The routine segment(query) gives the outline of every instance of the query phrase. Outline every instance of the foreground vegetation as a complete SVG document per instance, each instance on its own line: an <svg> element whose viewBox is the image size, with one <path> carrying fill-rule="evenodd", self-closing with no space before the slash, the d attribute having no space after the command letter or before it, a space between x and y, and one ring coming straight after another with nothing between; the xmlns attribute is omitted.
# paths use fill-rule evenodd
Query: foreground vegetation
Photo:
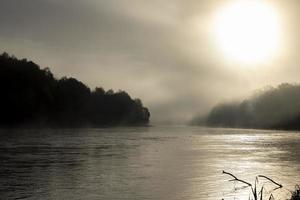
<svg viewBox="0 0 300 200"><path fill-rule="evenodd" d="M240 189L245 189L250 188L249 200L261 200L266 199L271 200L275 200L276 198L277 197L272 194L277 190L284 189L290 193L290 197L284 197L288 200L288 199L293 200L300 200L300 187L296 186L294 191L290 191L286 189L280 184L276 182L272 179L268 177L263 175L259 175L255 177L255 181L254 185L250 183L238 178L234 175L231 173L223 171L223 174L229 175L232 179L230 181L238 182L244 185L243 187L239 188ZM274 187L269 191L266 190L266 184L271 183ZM267 181L268 183L262 184L264 185L259 186L259 180L260 182L262 178L263 179Z"/></svg>
<svg viewBox="0 0 300 200"><path fill-rule="evenodd" d="M294 129L300 130L300 85L284 83L275 88L271 87L241 102L224 103L216 106L211 110L207 116L194 120L194 124L222 127L245 128L279 129L284 129L288 130Z"/></svg>
<svg viewBox="0 0 300 200"><path fill-rule="evenodd" d="M93 91L81 82L73 78L66 78L56 79L48 68L42 69L36 64L25 59L20 60L4 52L0 57L0 88L1 92L0 105L0 126L10 127L23 126L79 127L82 126L100 126L123 125L138 125L147 124L149 121L150 114L147 108L143 107L141 100L137 99L133 100L127 93L123 91L115 92L111 90L106 91L101 88L97 88Z"/></svg>
<svg viewBox="0 0 300 200"><path fill-rule="evenodd" d="M295 189L296 190L292 192L291 200L300 200L300 188L298 184Z"/></svg>

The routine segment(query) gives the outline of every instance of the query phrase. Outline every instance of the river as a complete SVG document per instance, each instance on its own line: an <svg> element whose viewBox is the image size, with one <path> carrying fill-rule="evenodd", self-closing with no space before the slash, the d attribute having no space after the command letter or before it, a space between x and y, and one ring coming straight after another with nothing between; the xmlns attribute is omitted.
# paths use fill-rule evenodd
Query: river
<svg viewBox="0 0 300 200"><path fill-rule="evenodd" d="M40 199L71 200L83 199L90 200L199 200L243 199L248 200L250 192L250 187L243 188L244 184L231 181L231 176L221 173L225 170L250 183L254 183L256 175L265 175L282 184L283 188L272 191L276 186L267 180L260 178L258 184L264 186L266 200L271 193L278 199L285 199L294 188L295 184L300 184L300 132L235 129L207 128L188 126L154 126L148 127L112 128L96 129L53 129L23 130L0 130L0 199L29 199L36 200Z"/></svg>

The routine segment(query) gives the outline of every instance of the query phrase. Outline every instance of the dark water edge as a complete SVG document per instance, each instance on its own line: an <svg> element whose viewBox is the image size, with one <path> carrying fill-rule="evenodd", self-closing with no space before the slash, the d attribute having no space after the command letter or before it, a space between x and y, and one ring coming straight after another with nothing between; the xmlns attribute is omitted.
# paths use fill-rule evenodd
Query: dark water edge
<svg viewBox="0 0 300 200"><path fill-rule="evenodd" d="M1 199L99 199L154 199L168 200L179 199L248 199L249 190L238 191L233 188L239 186L227 181L230 177L222 175L222 169L231 172L249 182L253 182L256 175L261 174L266 175L281 183L285 189L275 192L276 196L282 198L288 195L287 189L293 189L295 184L299 183L300 177L300 132L236 129L209 128L185 126L152 126L147 127L125 127L90 129L19 129L0 130L0 193ZM272 185L266 185L271 189Z"/></svg>
<svg viewBox="0 0 300 200"><path fill-rule="evenodd" d="M105 129L124 128L128 128L151 127L156 126L148 123L124 124L122 123L117 124L113 124L93 125L89 124L74 126L62 126L50 124L46 124L42 123L41 124L37 123L25 123L27 124L13 125L8 125L2 126L0 124L0 129L2 132L5 131L17 131L30 130L34 130L38 131L38 130L42 131L53 130L75 130L94 129Z"/></svg>

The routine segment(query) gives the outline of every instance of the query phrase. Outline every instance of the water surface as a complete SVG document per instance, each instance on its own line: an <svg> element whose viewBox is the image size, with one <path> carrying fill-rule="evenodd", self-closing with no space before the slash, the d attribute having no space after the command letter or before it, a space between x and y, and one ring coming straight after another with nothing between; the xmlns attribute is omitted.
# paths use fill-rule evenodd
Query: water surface
<svg viewBox="0 0 300 200"><path fill-rule="evenodd" d="M293 189L295 184L300 183L300 132L271 131L236 129L218 129L183 126L159 126L155 127L121 128L104 129L32 130L0 130L0 199L53 199L122 200L142 200L190 200L203 199L207 200L226 199L248 199L249 188L238 189L244 185L228 181L230 177L221 173L223 169L247 181L253 183L256 175L262 174L272 178L283 185L283 189L273 191L274 196L283 199L289 194L288 189ZM266 181L260 180L259 184L264 185L267 191L271 192L274 186Z"/></svg>

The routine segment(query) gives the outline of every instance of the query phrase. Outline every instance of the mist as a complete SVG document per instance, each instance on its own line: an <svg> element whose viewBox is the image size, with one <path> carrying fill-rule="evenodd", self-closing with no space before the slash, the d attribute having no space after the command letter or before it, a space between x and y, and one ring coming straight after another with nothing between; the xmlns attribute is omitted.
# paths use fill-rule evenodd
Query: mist
<svg viewBox="0 0 300 200"><path fill-rule="evenodd" d="M299 129L300 109L300 84L291 84L285 83L280 85L277 87L268 87L263 90L258 91L250 97L242 101L234 102L224 102L215 106L206 116L200 116L194 119L193 123L203 125L223 127L241 128L280 129Z"/></svg>
<svg viewBox="0 0 300 200"><path fill-rule="evenodd" d="M84 1L74 0L29 0L25 1L11 0L4 0L0 9L0 24L1 28L0 39L2 52L6 51L20 58L29 58L43 67L49 67L56 77L69 76L81 80L92 88L100 85L107 89L122 89L128 92L131 96L141 98L151 112L151 119L153 123L177 122L185 122L194 117L196 113L205 114L215 105L220 102L242 99L257 89L269 85L277 85L283 82L297 82L300 71L298 65L299 60L297 53L300 47L299 32L297 25L299 17L298 11L300 3L292 0L288 1L273 2L274 6L281 14L284 47L282 55L266 64L260 64L253 66L243 66L239 63L231 62L223 58L215 42L210 23L216 12L228 1L208 0L199 1L159 0L151 1L141 0L121 1L113 0L109 1L89 0Z"/></svg>

